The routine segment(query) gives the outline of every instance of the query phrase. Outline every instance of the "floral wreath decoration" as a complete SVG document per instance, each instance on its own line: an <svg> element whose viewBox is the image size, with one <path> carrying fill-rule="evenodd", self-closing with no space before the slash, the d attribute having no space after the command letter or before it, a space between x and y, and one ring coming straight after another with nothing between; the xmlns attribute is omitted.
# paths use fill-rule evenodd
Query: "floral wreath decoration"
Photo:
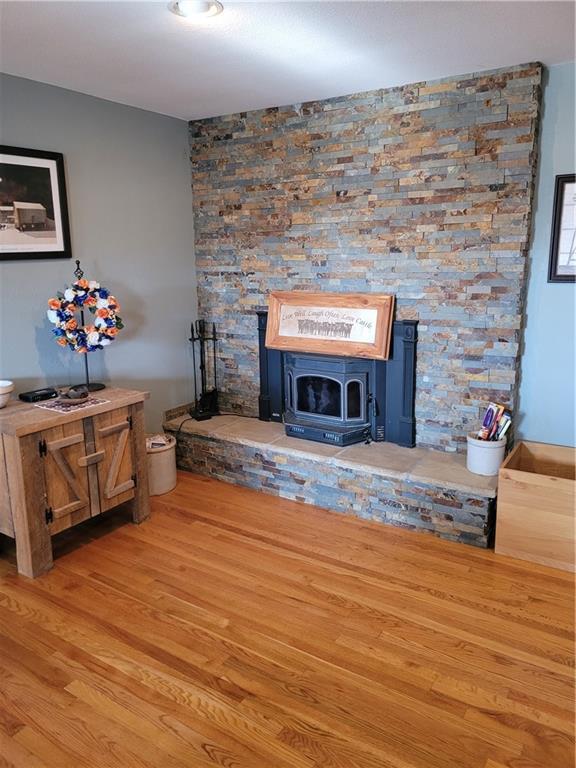
<svg viewBox="0 0 576 768"><path fill-rule="evenodd" d="M120 305L114 296L96 281L88 281L82 278L77 280L63 292L57 292L57 298L49 298L47 316L49 321L56 326L52 330L58 344L80 353L85 353L100 349L110 344L124 325L119 315ZM74 316L75 310L88 309L95 317L92 324L80 326Z"/></svg>

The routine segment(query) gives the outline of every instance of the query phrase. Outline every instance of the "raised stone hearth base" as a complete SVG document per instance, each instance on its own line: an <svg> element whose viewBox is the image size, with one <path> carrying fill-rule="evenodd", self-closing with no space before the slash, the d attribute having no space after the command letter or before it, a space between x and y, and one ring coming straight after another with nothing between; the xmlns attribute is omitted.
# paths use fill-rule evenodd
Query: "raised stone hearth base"
<svg viewBox="0 0 576 768"><path fill-rule="evenodd" d="M179 468L260 490L267 493L316 505L335 511L410 529L430 532L440 537L484 547L489 546L494 524L494 504L496 492L496 478L486 478L467 472L463 455L444 453L421 448L407 449L388 443L360 444L343 448L286 437L283 425L234 416L221 416L200 423L181 415L165 422L164 429L177 437L177 462Z"/></svg>

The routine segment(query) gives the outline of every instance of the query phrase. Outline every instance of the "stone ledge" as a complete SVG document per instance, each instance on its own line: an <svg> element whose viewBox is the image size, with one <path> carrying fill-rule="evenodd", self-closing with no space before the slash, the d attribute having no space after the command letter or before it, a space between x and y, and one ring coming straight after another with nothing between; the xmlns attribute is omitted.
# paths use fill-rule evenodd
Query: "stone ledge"
<svg viewBox="0 0 576 768"><path fill-rule="evenodd" d="M465 455L441 452L425 448L405 448L389 443L357 444L343 448L285 436L284 425L240 416L220 416L201 422L189 419L186 414L164 422L164 427L168 432L217 438L243 445L263 448L269 446L275 453L291 455L314 460L321 460L324 464L367 473L399 481L436 485L450 491L455 491L492 499L496 497L497 477L484 477L467 471Z"/></svg>
<svg viewBox="0 0 576 768"><path fill-rule="evenodd" d="M426 449L408 449L385 443L375 443L344 448L286 437L282 424L261 422L256 419L233 416L220 416L201 423L181 416L165 421L164 428L177 437L177 464L181 468L285 498L302 501L338 512L414 530L428 532L443 538L484 547L489 545L494 524L496 480L471 474L465 469L463 456L454 454L444 454Z"/></svg>

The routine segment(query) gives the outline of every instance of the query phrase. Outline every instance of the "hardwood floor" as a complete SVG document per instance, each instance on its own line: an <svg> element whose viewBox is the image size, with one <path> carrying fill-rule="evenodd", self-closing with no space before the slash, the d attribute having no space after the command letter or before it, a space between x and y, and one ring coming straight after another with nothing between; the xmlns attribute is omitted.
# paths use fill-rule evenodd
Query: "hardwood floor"
<svg viewBox="0 0 576 768"><path fill-rule="evenodd" d="M493 553L339 515L183 473L176 491L153 501L153 518L140 526L130 525L120 513L75 528L57 542L55 569L34 582L16 575L7 538L0 553L0 765L18 768L131 768L210 768L573 768L574 593L570 574L496 557Z"/></svg>

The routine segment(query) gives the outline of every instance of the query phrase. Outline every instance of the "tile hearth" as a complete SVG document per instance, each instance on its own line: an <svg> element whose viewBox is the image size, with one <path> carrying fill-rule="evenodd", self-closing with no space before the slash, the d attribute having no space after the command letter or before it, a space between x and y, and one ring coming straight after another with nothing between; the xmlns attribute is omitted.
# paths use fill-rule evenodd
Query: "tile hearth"
<svg viewBox="0 0 576 768"><path fill-rule="evenodd" d="M283 425L239 416L220 416L200 423L181 415L164 422L164 429L177 437L177 461L179 468L207 475L283 497L302 501L333 510L402 527L430 532L441 537L485 547L489 545L493 524L497 479L480 476L467 472L464 455L436 451L424 448L404 448L388 443L358 444L344 448L287 437Z"/></svg>

